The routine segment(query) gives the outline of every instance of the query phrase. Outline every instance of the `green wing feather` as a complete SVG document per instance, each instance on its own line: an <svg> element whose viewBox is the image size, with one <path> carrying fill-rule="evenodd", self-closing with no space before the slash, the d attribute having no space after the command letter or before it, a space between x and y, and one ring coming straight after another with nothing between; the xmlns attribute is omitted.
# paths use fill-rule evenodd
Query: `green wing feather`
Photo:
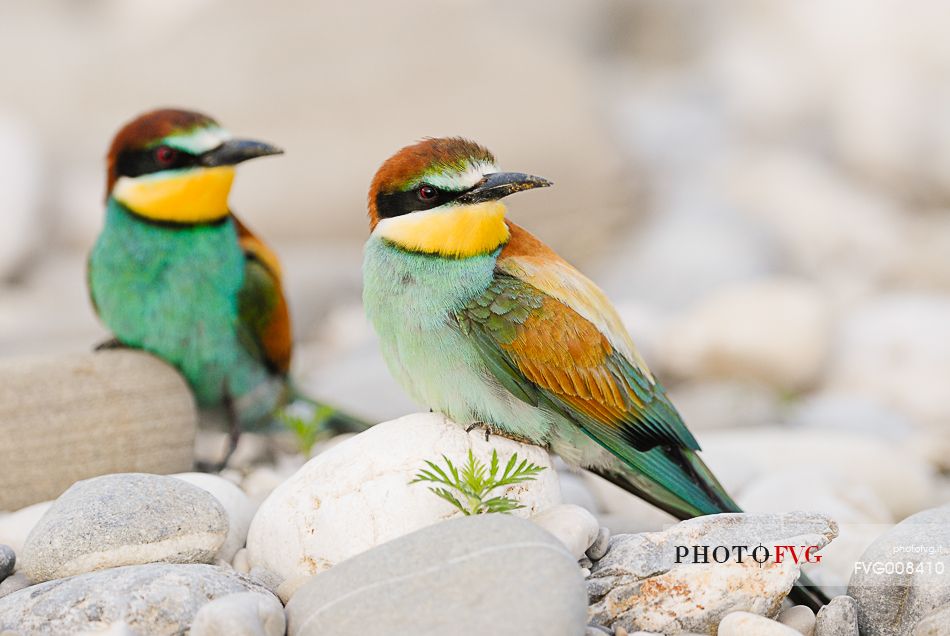
<svg viewBox="0 0 950 636"><path fill-rule="evenodd" d="M622 400L621 416L612 421L578 410L564 399L570 396L562 390L552 390L555 383L539 384L533 382L521 371L527 348L515 348L511 346L521 334L528 318L555 303L559 306L558 315L552 316L551 322L561 320L562 336L571 337L571 325L565 322L584 322L593 330L593 325L567 307L528 284L505 274L498 274L487 290L455 315L466 334L475 336L486 362L503 385L528 403L538 405L542 396L560 406L559 410L569 410L582 426L589 427L602 436L624 446L632 446L638 450L645 451L657 446L671 445L699 451L699 446L668 399L661 385L650 382L617 351L606 347L599 362L602 372L609 373L611 381L624 389L616 392ZM576 367L562 370L588 382L592 370ZM566 342L562 339L544 341L545 347L564 347Z"/></svg>
<svg viewBox="0 0 950 636"><path fill-rule="evenodd" d="M459 328L475 342L489 371L509 392L529 404L554 411L582 429L584 433L619 458L627 468L612 476L626 482L628 489L681 517L738 509L695 453L700 447L668 399L662 386L649 380L606 341L595 326L567 306L528 283L498 271L486 291L454 314Z"/></svg>
<svg viewBox="0 0 950 636"><path fill-rule="evenodd" d="M369 428L370 423L336 409L303 393L288 377L292 352L292 331L289 313L280 278L280 267L275 254L262 242L236 217L232 217L236 225L241 245L245 253L245 270L244 281L238 297L238 332L243 346L270 367L273 372L285 378L285 393L281 402L299 400L311 404L324 418L324 426L337 432L360 432Z"/></svg>

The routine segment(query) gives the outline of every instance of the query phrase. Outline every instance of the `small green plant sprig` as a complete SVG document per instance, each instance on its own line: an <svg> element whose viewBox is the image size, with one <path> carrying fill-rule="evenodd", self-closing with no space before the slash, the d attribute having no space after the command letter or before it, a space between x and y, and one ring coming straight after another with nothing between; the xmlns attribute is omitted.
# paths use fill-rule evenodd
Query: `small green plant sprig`
<svg viewBox="0 0 950 636"><path fill-rule="evenodd" d="M535 480L544 467L530 463L525 459L518 463L518 453L512 455L500 476L500 467L497 450L493 450L490 464L487 468L481 460L475 458L471 448L465 463L459 469L444 454L442 457L447 469L445 470L432 461L425 460L429 469L422 469L410 483L425 482L442 484L438 487L429 487L430 491L450 503L466 515L474 515L488 513L507 513L525 507L516 501L506 496L496 496L487 498L492 491L505 486Z"/></svg>
<svg viewBox="0 0 950 636"><path fill-rule="evenodd" d="M333 412L332 408L325 405L320 405L312 413L305 416L299 415L286 409L280 412L277 416L278 420L295 435L299 450L304 454L309 456L314 445L318 442L331 436L331 432L325 428L324 424Z"/></svg>

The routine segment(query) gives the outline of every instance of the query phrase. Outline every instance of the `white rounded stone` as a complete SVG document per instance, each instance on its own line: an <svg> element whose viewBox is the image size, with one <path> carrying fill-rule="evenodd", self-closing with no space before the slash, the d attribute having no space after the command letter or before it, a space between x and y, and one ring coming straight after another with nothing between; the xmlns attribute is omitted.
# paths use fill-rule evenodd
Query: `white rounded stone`
<svg viewBox="0 0 950 636"><path fill-rule="evenodd" d="M558 468L558 476L562 502L566 504L572 504L577 505L593 513L598 512L599 508L596 499L585 481L581 471L576 471Z"/></svg>
<svg viewBox="0 0 950 636"><path fill-rule="evenodd" d="M776 619L781 623L796 630L804 636L813 636L815 628L816 620L815 612L809 607L802 605L796 605L783 610Z"/></svg>
<svg viewBox="0 0 950 636"><path fill-rule="evenodd" d="M839 523L870 523L889 524L893 522L891 513L872 488L849 477L846 472L829 467L811 467L807 468L789 468L764 475L741 490L736 499L744 511L759 513L782 512L790 510L806 510L820 512L829 516Z"/></svg>
<svg viewBox="0 0 950 636"><path fill-rule="evenodd" d="M234 570L247 575L250 571L250 566L247 554L247 548L241 548L235 554L231 562L231 566Z"/></svg>
<svg viewBox="0 0 950 636"><path fill-rule="evenodd" d="M25 574L18 572L4 579L0 584L0 598L6 596L22 589L28 587L33 583L30 580Z"/></svg>
<svg viewBox="0 0 950 636"><path fill-rule="evenodd" d="M909 418L895 409L884 404L874 396L869 394L864 395L831 391L821 391L809 395L794 404L786 419L792 426L846 432L869 433L886 440L900 441L905 440L911 435L913 429Z"/></svg>
<svg viewBox="0 0 950 636"><path fill-rule="evenodd" d="M227 514L229 523L227 538L216 555L218 559L231 562L238 550L244 547L248 529L257 507L242 490L229 481L215 475L204 473L181 473L172 476L192 484L213 495L222 506Z"/></svg>
<svg viewBox="0 0 950 636"><path fill-rule="evenodd" d="M443 454L458 466L466 460L469 450L486 465L490 462L492 450L497 450L503 467L513 453L545 468L534 481L508 486L491 494L510 496L525 507L512 513L524 518L560 503L557 475L546 450L493 435L486 443L484 430L476 429L470 433L438 413L414 414L377 425L308 461L297 473L278 487L262 505L252 521L247 544L250 566L263 566L290 581L299 577L313 575L370 548L413 531L463 513L430 491L427 483L410 483L428 460L441 464Z"/></svg>
<svg viewBox="0 0 950 636"><path fill-rule="evenodd" d="M731 285L714 292L673 322L663 338L662 356L667 366L677 375L693 378L723 378L764 382L784 390L807 387L817 380L828 351L830 319L824 300L816 288L806 282L790 279L775 279L766 281Z"/></svg>
<svg viewBox="0 0 950 636"><path fill-rule="evenodd" d="M251 471L243 480L241 484L241 488L250 498L254 502L258 505L262 502L284 481L284 477L273 468L269 466L260 466Z"/></svg>
<svg viewBox="0 0 950 636"><path fill-rule="evenodd" d="M561 504L546 509L531 517L531 520L549 532L564 544L575 558L580 559L597 538L600 527L596 518L587 510L577 505Z"/></svg>
<svg viewBox="0 0 950 636"><path fill-rule="evenodd" d="M828 384L833 389L871 396L934 426L936 430L946 433L946 422L950 421L950 402L946 398L946 378L950 376L950 340L947 336L947 327L950 323L950 297L945 295L895 294L877 298L862 305L852 312L842 326L830 370Z"/></svg>
<svg viewBox="0 0 950 636"><path fill-rule="evenodd" d="M793 628L759 615L747 612L731 612L718 624L718 636L800 636L799 632Z"/></svg>
<svg viewBox="0 0 950 636"><path fill-rule="evenodd" d="M202 606L198 611L192 623L190 631L191 636L284 636L286 628L286 617L281 603L274 596L251 592L242 592L217 598Z"/></svg>
<svg viewBox="0 0 950 636"><path fill-rule="evenodd" d="M683 419L693 431L699 433L707 429L724 429L748 426L760 426L780 421L782 405L779 391L762 383L732 380L711 380L707 379L681 383L670 389L668 395Z"/></svg>
<svg viewBox="0 0 950 636"><path fill-rule="evenodd" d="M598 519L615 534L654 531L665 529L678 522L673 516L601 477L585 471L583 477L599 505Z"/></svg>
<svg viewBox="0 0 950 636"><path fill-rule="evenodd" d="M33 528L43 516L52 504L52 500L31 505L11 513L0 516L0 543L8 545L17 553L21 552L27 537Z"/></svg>
<svg viewBox="0 0 950 636"><path fill-rule="evenodd" d="M731 431L708 431L702 438L703 451L701 455L729 492L738 493L766 475L793 469L823 471L847 476L850 482L870 488L887 507L894 518L902 518L926 507L933 499L935 492L934 470L916 454L905 448L883 440L875 436L826 430L806 429L791 430L777 427Z"/></svg>

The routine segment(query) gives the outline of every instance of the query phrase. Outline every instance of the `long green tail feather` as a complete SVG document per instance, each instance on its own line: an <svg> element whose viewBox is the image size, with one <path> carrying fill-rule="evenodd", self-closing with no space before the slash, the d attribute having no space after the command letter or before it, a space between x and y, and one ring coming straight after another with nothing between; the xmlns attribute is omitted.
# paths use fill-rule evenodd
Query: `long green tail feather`
<svg viewBox="0 0 950 636"><path fill-rule="evenodd" d="M680 519L686 519L707 514L741 511L696 452L687 449L658 447L646 452L630 453L629 469L618 462L613 470L598 470L594 472L622 488L644 499Z"/></svg>
<svg viewBox="0 0 950 636"><path fill-rule="evenodd" d="M614 484L651 503L681 520L709 514L742 512L741 508L735 503L695 451L676 448L657 448L635 455L633 470L623 467L612 470L591 470ZM788 595L791 600L817 611L831 600L806 575L801 574L796 585Z"/></svg>

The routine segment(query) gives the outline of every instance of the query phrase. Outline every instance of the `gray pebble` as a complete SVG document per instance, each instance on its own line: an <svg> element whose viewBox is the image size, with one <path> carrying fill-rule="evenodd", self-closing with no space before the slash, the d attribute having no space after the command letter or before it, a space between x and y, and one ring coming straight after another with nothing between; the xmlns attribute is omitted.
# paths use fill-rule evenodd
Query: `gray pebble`
<svg viewBox="0 0 950 636"><path fill-rule="evenodd" d="M598 534L593 544L587 549L586 554L592 561L597 561L605 556L609 547L610 533L609 529L605 527L600 527Z"/></svg>
<svg viewBox="0 0 950 636"><path fill-rule="evenodd" d="M105 628L124 629L123 634L182 634L186 632L201 607L219 597L247 591L268 598L272 604L280 604L269 591L230 569L201 564L172 564L156 563L107 569L35 585L0 599L0 628L16 629L26 634L77 634Z"/></svg>
<svg viewBox="0 0 950 636"><path fill-rule="evenodd" d="M575 558L556 537L532 522L507 515L478 515L450 519L395 539L341 562L305 582L287 603L288 633L294 636L390 634L478 636L485 634L543 634L547 636L576 636L585 632L587 622L587 594Z"/></svg>
<svg viewBox="0 0 950 636"><path fill-rule="evenodd" d="M947 550L950 524L950 504L917 513L905 519L882 535L869 546L857 561L849 584L848 593L857 602L859 623L862 633L873 636L905 636L911 632L915 625L935 609L950 604L950 587L946 573L950 570L950 550Z"/></svg>
<svg viewBox="0 0 950 636"><path fill-rule="evenodd" d="M252 592L243 592L220 597L202 606L198 611L191 625L190 636L284 636L286 629L286 620L282 604L276 597Z"/></svg>
<svg viewBox="0 0 950 636"><path fill-rule="evenodd" d="M950 632L950 605L937 610L923 618L915 627L911 636L947 636Z"/></svg>
<svg viewBox="0 0 950 636"><path fill-rule="evenodd" d="M578 560L578 565L583 569L590 570L593 566L593 562L589 558L585 556Z"/></svg>
<svg viewBox="0 0 950 636"><path fill-rule="evenodd" d="M283 578L278 574L262 566L255 566L250 571L248 575L251 579L275 593L276 591L283 582Z"/></svg>
<svg viewBox="0 0 950 636"><path fill-rule="evenodd" d="M10 575L14 569L16 561L16 556L12 548L6 545L0 544L0 581L2 581Z"/></svg>
<svg viewBox="0 0 950 636"><path fill-rule="evenodd" d="M18 572L6 578L0 585L0 598L6 596L22 589L30 586L32 583L25 574Z"/></svg>
<svg viewBox="0 0 950 636"><path fill-rule="evenodd" d="M151 474L127 473L105 475L75 483L53 503L29 534L19 555L20 569L35 582L67 577L107 568L156 562L181 563L211 563L227 536L229 525L227 514L217 499L208 492L181 479Z"/></svg>
<svg viewBox="0 0 950 636"><path fill-rule="evenodd" d="M678 634L684 631L714 633L720 621L738 628L739 619L724 617L739 608L777 608L785 598L798 574L797 568L761 568L753 561L732 572L716 563L677 563L676 546L732 546L741 543L745 545L787 545L793 541L808 540L821 548L837 534L837 525L822 514L803 512L794 513L715 515L696 518L679 523L664 531L641 534L619 534L611 538L609 552L595 564L587 583L588 597L588 622L613 626L622 625L631 630L641 629ZM768 622L769 633L798 634L794 629L774 622ZM750 629L764 625L753 618L745 620L755 623ZM675 594L669 591L671 584L676 586ZM763 632L744 631L759 636Z"/></svg>
<svg viewBox="0 0 950 636"><path fill-rule="evenodd" d="M837 596L817 613L815 628L815 636L859 636L857 606L855 600L849 596Z"/></svg>

